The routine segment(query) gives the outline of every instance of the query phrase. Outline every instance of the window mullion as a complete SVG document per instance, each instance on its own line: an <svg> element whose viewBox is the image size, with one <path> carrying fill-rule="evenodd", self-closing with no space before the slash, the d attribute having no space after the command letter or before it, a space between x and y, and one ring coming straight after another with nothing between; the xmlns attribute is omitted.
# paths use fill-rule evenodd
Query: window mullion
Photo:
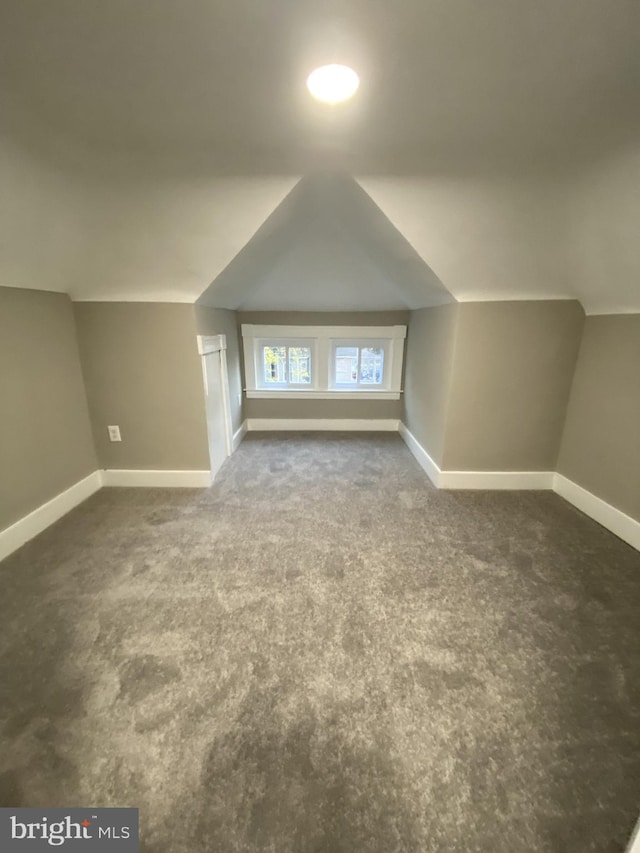
<svg viewBox="0 0 640 853"><path fill-rule="evenodd" d="M326 338L322 337L315 340L315 347L312 351L312 359L315 355L314 378L314 387L321 390L328 390L334 384L335 378L335 363L332 367L330 361L335 362L335 354L331 342Z"/></svg>

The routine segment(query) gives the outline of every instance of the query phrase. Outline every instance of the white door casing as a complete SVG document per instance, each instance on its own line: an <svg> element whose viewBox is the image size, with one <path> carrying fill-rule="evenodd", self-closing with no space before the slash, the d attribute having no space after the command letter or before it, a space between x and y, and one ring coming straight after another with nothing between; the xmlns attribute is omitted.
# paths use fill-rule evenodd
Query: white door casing
<svg viewBox="0 0 640 853"><path fill-rule="evenodd" d="M208 440L212 480L232 450L232 427L226 353L226 335L198 336L198 350L202 358L203 377L205 393Z"/></svg>

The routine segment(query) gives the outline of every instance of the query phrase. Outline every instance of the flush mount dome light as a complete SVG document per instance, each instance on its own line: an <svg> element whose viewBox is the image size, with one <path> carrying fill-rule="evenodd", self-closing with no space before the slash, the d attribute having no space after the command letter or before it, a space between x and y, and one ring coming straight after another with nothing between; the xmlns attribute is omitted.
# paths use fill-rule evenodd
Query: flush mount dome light
<svg viewBox="0 0 640 853"><path fill-rule="evenodd" d="M337 64L329 64L316 69L307 77L307 87L312 96L318 100L330 104L335 104L346 100L354 95L359 86L359 78L356 72L348 66Z"/></svg>

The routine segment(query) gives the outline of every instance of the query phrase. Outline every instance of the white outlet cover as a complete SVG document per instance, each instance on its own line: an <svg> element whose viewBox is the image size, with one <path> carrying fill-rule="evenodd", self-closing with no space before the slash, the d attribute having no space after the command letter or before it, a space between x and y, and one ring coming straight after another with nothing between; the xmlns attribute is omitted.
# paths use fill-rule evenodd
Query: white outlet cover
<svg viewBox="0 0 640 853"><path fill-rule="evenodd" d="M108 430L109 438L111 442L119 442L123 439L121 439L120 429L118 425L109 425Z"/></svg>

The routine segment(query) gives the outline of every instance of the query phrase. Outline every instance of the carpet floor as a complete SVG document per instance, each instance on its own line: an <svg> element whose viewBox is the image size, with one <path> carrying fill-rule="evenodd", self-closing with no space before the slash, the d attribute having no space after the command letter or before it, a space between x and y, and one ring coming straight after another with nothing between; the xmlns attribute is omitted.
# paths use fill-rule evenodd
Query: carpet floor
<svg viewBox="0 0 640 853"><path fill-rule="evenodd" d="M640 800L640 555L552 492L445 492L434 489L396 434L258 434L249 435L208 490L104 489L1 564L2 624L0 631L0 806L138 806L143 851L157 853L522 853L622 852L638 815Z"/></svg>

